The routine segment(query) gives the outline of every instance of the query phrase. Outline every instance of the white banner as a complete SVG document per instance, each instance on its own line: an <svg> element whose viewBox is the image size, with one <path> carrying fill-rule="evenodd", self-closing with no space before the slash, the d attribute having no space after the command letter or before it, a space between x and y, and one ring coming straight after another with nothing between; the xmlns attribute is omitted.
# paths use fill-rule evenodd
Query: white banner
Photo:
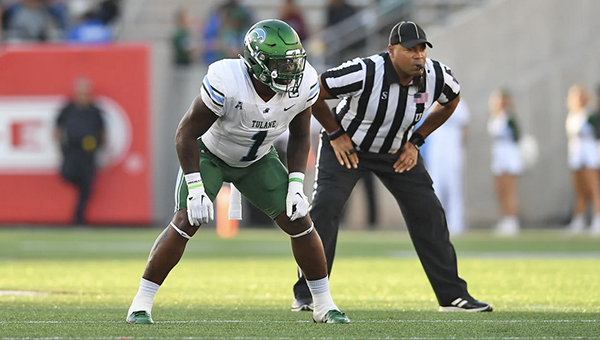
<svg viewBox="0 0 600 340"><path fill-rule="evenodd" d="M54 132L59 111L69 98L58 96L0 96L0 173L4 174L43 173L52 173L58 171L61 161L61 157L59 142L54 139ZM130 121L121 106L109 98L100 96L95 98L96 103L102 111L106 129L106 142L99 155L99 167L105 167L120 163L126 155L130 147L132 130Z"/></svg>

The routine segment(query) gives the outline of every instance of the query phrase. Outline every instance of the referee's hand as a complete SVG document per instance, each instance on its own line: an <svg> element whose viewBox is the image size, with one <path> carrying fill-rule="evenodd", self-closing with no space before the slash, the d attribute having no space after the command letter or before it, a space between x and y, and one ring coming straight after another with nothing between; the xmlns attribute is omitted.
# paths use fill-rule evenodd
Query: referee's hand
<svg viewBox="0 0 600 340"><path fill-rule="evenodd" d="M340 165L345 166L349 169L358 167L358 156L355 148L350 138L347 134L344 134L334 140L330 141L332 147L334 151Z"/></svg>
<svg viewBox="0 0 600 340"><path fill-rule="evenodd" d="M401 148L400 155L398 159L394 164L394 168L395 172L402 173L402 172L411 170L417 163L418 155L419 151L412 143L406 142ZM398 150L396 150L392 153L396 154Z"/></svg>

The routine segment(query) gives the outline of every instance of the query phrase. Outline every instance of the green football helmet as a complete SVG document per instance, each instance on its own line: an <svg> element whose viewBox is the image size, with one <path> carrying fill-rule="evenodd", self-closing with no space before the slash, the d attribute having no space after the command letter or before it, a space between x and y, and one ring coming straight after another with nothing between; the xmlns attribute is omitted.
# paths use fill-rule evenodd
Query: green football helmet
<svg viewBox="0 0 600 340"><path fill-rule="evenodd" d="M293 28L281 20L270 19L258 22L249 29L244 40L244 54L243 59L253 75L257 80L278 92L291 93L297 93L302 80L306 59L306 53L302 46L298 35Z"/></svg>

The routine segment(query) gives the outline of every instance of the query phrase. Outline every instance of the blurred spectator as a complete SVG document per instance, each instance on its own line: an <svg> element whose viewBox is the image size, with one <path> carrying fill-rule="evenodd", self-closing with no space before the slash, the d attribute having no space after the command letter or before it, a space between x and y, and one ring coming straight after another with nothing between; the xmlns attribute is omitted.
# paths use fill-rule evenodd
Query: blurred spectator
<svg viewBox="0 0 600 340"><path fill-rule="evenodd" d="M3 38L3 31L6 31L8 28L8 24L10 20L11 16L14 12L14 11L18 6L18 0L0 0L0 42Z"/></svg>
<svg viewBox="0 0 600 340"><path fill-rule="evenodd" d="M191 18L188 11L184 9L179 9L176 14L176 23L177 27L172 37L172 42L174 57L174 63L178 66L187 66L193 63L194 58L196 54L196 49L194 45L194 40L192 37L192 25Z"/></svg>
<svg viewBox="0 0 600 340"><path fill-rule="evenodd" d="M18 0L0 0L0 21L2 29L4 30L8 29L8 24L12 15L19 6L20 8L20 1Z"/></svg>
<svg viewBox="0 0 600 340"><path fill-rule="evenodd" d="M467 139L470 112L465 102L462 98L458 105L448 120L427 137L426 151L423 155L430 175L432 177L434 189L446 212L449 232L453 237L462 234L465 230L463 186L463 166L465 154L464 146Z"/></svg>
<svg viewBox="0 0 600 340"><path fill-rule="evenodd" d="M57 27L52 17L47 10L45 3L41 0L22 0L21 3L18 3L9 8L9 12L4 35L4 39L9 42L40 42L52 40L57 40L58 34Z"/></svg>
<svg viewBox="0 0 600 340"><path fill-rule="evenodd" d="M224 58L236 58L243 50L243 40L246 32L252 23L252 16L250 10L241 4L236 0L228 0L210 14L205 25L203 34L204 40L203 60L207 65Z"/></svg>
<svg viewBox="0 0 600 340"><path fill-rule="evenodd" d="M111 24L119 17L120 13L120 8L121 0L102 0L98 5L95 11L94 15L98 20L107 25Z"/></svg>
<svg viewBox="0 0 600 340"><path fill-rule="evenodd" d="M331 28L356 14L356 9L344 0L329 0L327 7L327 16L326 27ZM363 39L344 48L337 53L328 57L326 61L327 64L337 64L352 58L350 56L355 54L355 50L366 44ZM335 30L331 32L335 37L340 34ZM359 25L358 21L356 24Z"/></svg>
<svg viewBox="0 0 600 340"><path fill-rule="evenodd" d="M279 16L280 20L281 20L289 24L297 33L301 41L304 41L307 37L307 31L305 23L304 16L300 8L296 4L295 0L286 0L281 8Z"/></svg>
<svg viewBox="0 0 600 340"><path fill-rule="evenodd" d="M108 26L98 19L97 19L92 11L88 11L81 17L79 22L70 29L66 36L66 41L74 43L102 43L111 42L113 39L112 31Z"/></svg>
<svg viewBox="0 0 600 340"><path fill-rule="evenodd" d="M489 105L491 116L488 125L488 131L493 140L492 145L492 172L495 177L495 186L501 212L501 218L495 228L496 236L507 237L516 236L520 230L520 224L518 218L518 201L517 186L518 176L523 172L523 164L518 143L520 135L514 114L514 110L509 93L503 89L492 93L489 99Z"/></svg>
<svg viewBox="0 0 600 340"><path fill-rule="evenodd" d="M573 184L575 193L574 216L568 227L569 234L578 234L583 232L585 224L585 214L588 203L591 203L594 215L592 219L590 230L593 236L600 236L600 185L598 169L600 168L600 157L596 140L599 127L597 117L586 109L589 101L588 91L582 85L574 85L569 90L567 99L568 113L566 121L566 131L568 139L568 154L569 166L572 172Z"/></svg>
<svg viewBox="0 0 600 340"><path fill-rule="evenodd" d="M105 143L105 128L100 109L94 104L91 94L91 82L85 78L80 78L74 82L74 98L61 109L56 122L55 139L60 142L63 158L61 169L61 176L76 187L79 193L78 202L74 212L73 225L85 225L85 212L90 194L96 170L96 159L97 151Z"/></svg>
<svg viewBox="0 0 600 340"><path fill-rule="evenodd" d="M62 33L66 32L69 28L70 24L70 20L69 11L66 0L46 0L46 9L53 19L56 26Z"/></svg>
<svg viewBox="0 0 600 340"><path fill-rule="evenodd" d="M327 27L332 26L350 17L356 13L356 11L354 7L350 5L344 0L329 0L327 8Z"/></svg>

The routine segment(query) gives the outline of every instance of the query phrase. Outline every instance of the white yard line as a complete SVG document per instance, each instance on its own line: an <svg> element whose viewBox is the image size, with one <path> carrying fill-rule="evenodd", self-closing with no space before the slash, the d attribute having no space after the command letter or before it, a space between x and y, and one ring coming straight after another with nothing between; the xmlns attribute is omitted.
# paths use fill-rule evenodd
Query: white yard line
<svg viewBox="0 0 600 340"><path fill-rule="evenodd" d="M0 338L0 340L130 340L169 340L174 339L197 340L255 340L259 339L278 340L286 340L297 339L297 337L268 337L263 336L257 337L245 337L241 336L231 337L196 337L192 336L178 337L144 337L136 336L126 337L39 337L25 337L21 338L11 337ZM511 336L509 337L462 337L459 339L468 340L530 340L534 339L551 340L585 340L600 339L600 337L568 336L553 336L517 337ZM458 338L453 336L447 337L387 337L368 337L369 340L455 340ZM338 337L328 336L326 337L311 337L310 340L333 340L337 339L344 340L357 339L352 337Z"/></svg>
<svg viewBox="0 0 600 340"><path fill-rule="evenodd" d="M352 320L352 323L496 323L500 324L523 323L529 323L533 324L538 323L600 323L600 320L595 319L583 320L513 320L479 320L465 319L449 320L445 319L441 320L402 320ZM254 323L258 324L279 323L313 323L309 320L299 320L295 321L285 320L270 320L266 321L260 320L205 320L165 320L155 321L156 324L182 324L205 323ZM22 321L17 320L13 321L0 321L0 325L5 324L114 324L119 321L110 320L100 321L78 320L67 321L45 320L36 321L34 320Z"/></svg>
<svg viewBox="0 0 600 340"><path fill-rule="evenodd" d="M15 295L42 295L51 294L50 292L36 291L28 291L10 290L0 290L0 296Z"/></svg>

